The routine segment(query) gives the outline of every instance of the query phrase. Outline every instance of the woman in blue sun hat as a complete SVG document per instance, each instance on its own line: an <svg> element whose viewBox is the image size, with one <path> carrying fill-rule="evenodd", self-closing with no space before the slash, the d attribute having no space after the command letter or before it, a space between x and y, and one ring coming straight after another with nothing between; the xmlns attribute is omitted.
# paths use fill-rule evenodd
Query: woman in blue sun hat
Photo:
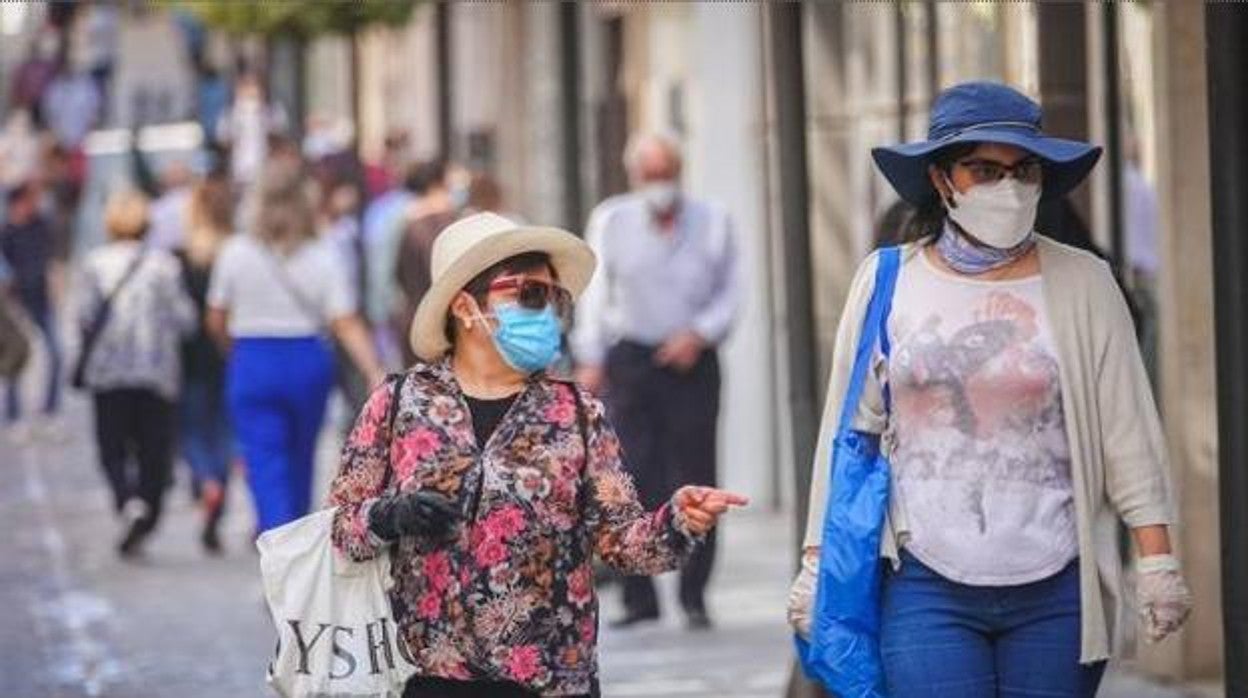
<svg viewBox="0 0 1248 698"><path fill-rule="evenodd" d="M1038 204L1076 188L1099 159L1100 147L1044 135L1039 105L1010 87L988 81L960 84L940 94L933 105L928 140L873 150L874 161L902 198L918 208L919 236L903 245L884 342L877 342L852 428L880 435L890 466L889 504L879 554L886 559L880 605L879 651L888 695L892 697L1094 696L1108 658L1131 654L1136 623L1149 641L1158 641L1180 628L1191 609L1191 596L1171 547L1169 529L1175 520L1165 443L1126 304L1107 265L1091 254L1058 243L1033 229ZM862 264L852 284L838 331L814 471L802 568L790 596L789 618L800 635L809 635L828 492L830 452L879 258L876 252ZM1135 549L1133 598L1129 598L1118 535L1120 522L1130 529Z"/></svg>

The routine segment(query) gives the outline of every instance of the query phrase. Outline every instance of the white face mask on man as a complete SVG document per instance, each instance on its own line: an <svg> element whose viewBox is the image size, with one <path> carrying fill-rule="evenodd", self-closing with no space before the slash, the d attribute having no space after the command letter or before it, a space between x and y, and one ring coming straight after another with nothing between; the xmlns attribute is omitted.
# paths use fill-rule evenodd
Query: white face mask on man
<svg viewBox="0 0 1248 698"><path fill-rule="evenodd" d="M680 190L677 184L671 181L658 181L647 183L638 189L638 193L646 202L652 211L660 213L668 213L673 209L679 197Z"/></svg>
<svg viewBox="0 0 1248 698"><path fill-rule="evenodd" d="M1007 177L996 183L974 185L965 192L960 192L946 179L950 189L952 202L948 206L948 216L966 232L985 245L999 249L1011 249L1022 243L1032 233L1042 189L1038 183L1025 184L1012 177Z"/></svg>

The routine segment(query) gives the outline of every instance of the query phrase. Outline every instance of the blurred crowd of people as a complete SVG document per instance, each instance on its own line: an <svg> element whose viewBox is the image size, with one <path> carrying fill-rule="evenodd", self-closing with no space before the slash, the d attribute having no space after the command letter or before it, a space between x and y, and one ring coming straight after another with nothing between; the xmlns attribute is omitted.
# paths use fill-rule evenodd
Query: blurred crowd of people
<svg viewBox="0 0 1248 698"><path fill-rule="evenodd" d="M74 233L92 161L85 148L89 132L109 122L107 111L118 30L116 7L94 3L79 8L54 5L12 78L0 148L3 223L0 228L0 282L5 309L22 317L23 340L43 350L41 413L32 417L24 408L25 370L6 376L6 430L15 441L54 440L65 430L59 417L65 380L92 396L100 463L123 526L117 550L133 556L156 526L177 460L189 466L193 492L203 509L202 543L209 552L221 551L220 522L232 470L248 474L260 531L302 516L311 506L313 453L332 389L339 388L348 405L344 430L371 386L412 359L405 338L413 309L428 285L428 254L435 233L468 210L501 208L501 191L492 178L439 159L414 162L407 133L392 132L377 162L361 162L350 129L313 114L299 138L285 110L268 98L260 74L243 66L231 80L203 62L191 32L187 38L198 76L198 101L188 119L199 123L204 141L198 150L153 156L132 140L129 181L110 182L103 214L105 241L92 249Z"/></svg>
<svg viewBox="0 0 1248 698"><path fill-rule="evenodd" d="M196 101L180 118L199 124L201 146L164 152L142 146L142 123L132 123L122 170L91 171L102 159L84 147L92 129L118 125L108 115L117 29L115 7L92 3L75 12L54 11L15 76L6 126L0 137L0 187L5 201L0 239L0 308L24 317L24 341L37 335L44 352L42 417L25 417L21 397L27 382L20 368L7 377L7 429L13 441L51 440L64 430L58 418L63 378L91 398L99 462L121 525L117 551L134 557L158 525L177 462L187 465L192 494L202 510L201 544L213 555L222 551L221 523L232 474L244 474L254 507L257 534L303 516L313 507L314 454L335 390L346 404L337 428L345 435L370 392L387 374L418 362L408 338L412 318L430 286L434 241L447 226L471 212L509 210L496 179L442 158L416 159L408 132L393 130L374 162L361 159L351 124L312 114L298 131L286 110L268 96L262 72L242 64L228 77L204 60L192 26L185 35L196 74ZM563 347L560 372L579 364L578 380L607 399L618 421L643 503L655 508L677 483L714 486L720 381L717 347L727 337L740 299L733 226L724 208L686 196L680 189L681 155L677 141L657 134L634 138L623 161L635 191L606 199L591 215L587 236L603 266ZM681 603L691 627L710 627L704 594L715 556L712 537L681 577ZM627 577L623 626L658 618L658 598L648 577ZM75 230L88 186L104 192L103 242ZM73 36L88 37L87 58L71 59Z"/></svg>

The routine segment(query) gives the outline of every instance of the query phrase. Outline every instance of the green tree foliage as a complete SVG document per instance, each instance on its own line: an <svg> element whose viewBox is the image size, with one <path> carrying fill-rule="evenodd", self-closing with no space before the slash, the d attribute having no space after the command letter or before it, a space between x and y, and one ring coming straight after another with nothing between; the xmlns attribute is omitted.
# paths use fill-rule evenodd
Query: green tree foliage
<svg viewBox="0 0 1248 698"><path fill-rule="evenodd" d="M306 38L326 34L353 34L369 25L399 26L407 22L418 0L183 0L176 4L189 10L201 18L208 26L236 35L258 34L265 36L293 35Z"/></svg>

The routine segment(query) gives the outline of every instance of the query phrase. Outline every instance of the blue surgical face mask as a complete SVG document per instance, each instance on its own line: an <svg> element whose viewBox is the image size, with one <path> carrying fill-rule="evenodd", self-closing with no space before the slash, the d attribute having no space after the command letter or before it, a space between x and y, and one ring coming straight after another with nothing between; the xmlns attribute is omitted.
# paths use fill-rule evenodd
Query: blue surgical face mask
<svg viewBox="0 0 1248 698"><path fill-rule="evenodd" d="M465 208L469 204L470 194L468 187L460 185L455 185L449 188L449 197L453 208L457 210Z"/></svg>
<svg viewBox="0 0 1248 698"><path fill-rule="evenodd" d="M495 307L492 313L498 324L491 336L497 349L508 365L523 373L528 374L546 369L559 358L562 342L562 328L553 308L548 305L540 310L524 308L513 302Z"/></svg>

